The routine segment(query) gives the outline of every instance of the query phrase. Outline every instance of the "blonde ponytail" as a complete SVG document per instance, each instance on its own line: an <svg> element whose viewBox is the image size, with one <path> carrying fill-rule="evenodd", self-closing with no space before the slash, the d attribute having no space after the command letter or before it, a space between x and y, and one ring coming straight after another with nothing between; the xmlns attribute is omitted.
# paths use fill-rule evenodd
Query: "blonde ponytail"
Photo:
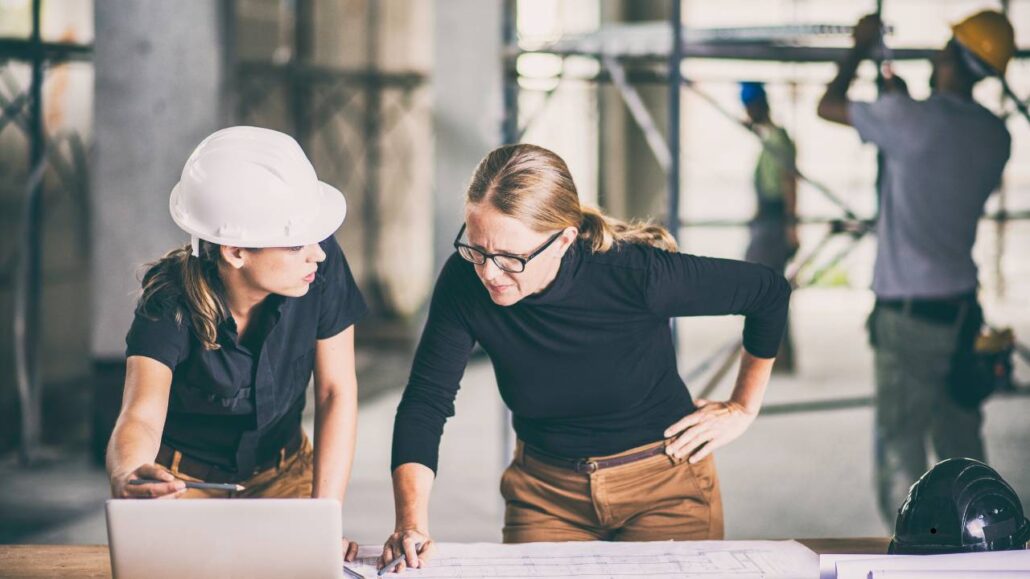
<svg viewBox="0 0 1030 579"><path fill-rule="evenodd" d="M605 253L620 242L647 245L670 252L678 252L678 246L674 237L663 227L644 221L637 221L627 222L604 215L597 209L587 206L581 206L582 219L579 229L579 238L588 241L593 253Z"/></svg>
<svg viewBox="0 0 1030 579"><path fill-rule="evenodd" d="M580 239L589 240L591 251L602 254L621 242L649 245L667 251L678 251L676 241L664 227L645 222L626 222L606 216L597 209L580 204L577 190L567 166L558 155L542 147L526 144L501 146L491 152L480 162L468 186L466 202L470 204L488 202L501 213L515 218L536 231L548 232L570 227L578 227Z"/></svg>
<svg viewBox="0 0 1030 579"><path fill-rule="evenodd" d="M224 293L218 273L219 246L205 241L200 241L200 257L193 257L191 245L172 250L156 262L149 264L142 285L142 291L137 310L150 317L157 317L167 308L174 308L174 320L181 325L184 315L189 315L193 332L206 350L216 350L220 348L217 339L218 324L228 317L228 310L225 304Z"/></svg>

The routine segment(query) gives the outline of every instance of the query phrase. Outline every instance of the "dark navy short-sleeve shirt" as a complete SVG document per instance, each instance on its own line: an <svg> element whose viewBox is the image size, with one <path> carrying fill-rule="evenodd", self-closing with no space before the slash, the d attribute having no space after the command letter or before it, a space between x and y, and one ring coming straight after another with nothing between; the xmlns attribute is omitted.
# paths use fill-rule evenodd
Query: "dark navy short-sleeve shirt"
<svg viewBox="0 0 1030 579"><path fill-rule="evenodd" d="M180 302L181 320L176 321L176 307L165 307L157 317L138 311L126 338L126 356L146 356L167 365L174 372L162 442L188 455L246 476L264 459L275 455L300 427L306 388L313 372L316 341L337 335L361 319L368 311L338 242L332 237L320 243L327 257L320 265L309 292L298 298L269 295L270 328L258 352L239 343L234 319L223 320L218 329L219 350L206 350L191 330L189 318Z"/></svg>

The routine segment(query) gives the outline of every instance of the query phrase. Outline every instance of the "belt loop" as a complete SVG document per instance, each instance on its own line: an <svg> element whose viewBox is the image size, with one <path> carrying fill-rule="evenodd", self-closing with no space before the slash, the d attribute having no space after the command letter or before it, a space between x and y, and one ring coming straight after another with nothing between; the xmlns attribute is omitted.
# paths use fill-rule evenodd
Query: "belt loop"
<svg viewBox="0 0 1030 579"><path fill-rule="evenodd" d="M599 466L597 461L586 459L580 459L577 463L575 469L577 473L584 474L592 474L598 471Z"/></svg>
<svg viewBox="0 0 1030 579"><path fill-rule="evenodd" d="M179 450L175 450L169 467L171 472L177 474L179 473L179 468L180 462L182 458L182 454Z"/></svg>

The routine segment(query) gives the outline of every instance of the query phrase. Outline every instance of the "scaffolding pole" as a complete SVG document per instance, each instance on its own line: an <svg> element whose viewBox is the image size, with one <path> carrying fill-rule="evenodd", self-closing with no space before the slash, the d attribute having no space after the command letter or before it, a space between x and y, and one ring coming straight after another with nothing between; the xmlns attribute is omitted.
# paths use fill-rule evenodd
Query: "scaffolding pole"
<svg viewBox="0 0 1030 579"><path fill-rule="evenodd" d="M673 0L670 21L673 37L673 44L670 51L668 65L669 70L668 75L668 126L667 135L670 163L667 169L667 206L666 227L675 239L679 241L679 229L680 183L681 161L680 156L681 134L680 120L681 112L681 92L683 49L682 0Z"/></svg>

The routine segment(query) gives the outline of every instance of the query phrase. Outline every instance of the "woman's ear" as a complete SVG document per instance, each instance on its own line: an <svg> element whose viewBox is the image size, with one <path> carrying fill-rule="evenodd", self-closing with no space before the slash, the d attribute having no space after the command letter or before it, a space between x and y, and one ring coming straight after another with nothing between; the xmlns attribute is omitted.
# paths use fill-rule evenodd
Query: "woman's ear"
<svg viewBox="0 0 1030 579"><path fill-rule="evenodd" d="M560 238L560 248L559 257L563 256L574 243L578 237L579 231L577 227L566 227Z"/></svg>
<svg viewBox="0 0 1030 579"><path fill-rule="evenodd" d="M222 245L220 247L221 257L226 264L235 269L241 269L245 263L244 248Z"/></svg>

